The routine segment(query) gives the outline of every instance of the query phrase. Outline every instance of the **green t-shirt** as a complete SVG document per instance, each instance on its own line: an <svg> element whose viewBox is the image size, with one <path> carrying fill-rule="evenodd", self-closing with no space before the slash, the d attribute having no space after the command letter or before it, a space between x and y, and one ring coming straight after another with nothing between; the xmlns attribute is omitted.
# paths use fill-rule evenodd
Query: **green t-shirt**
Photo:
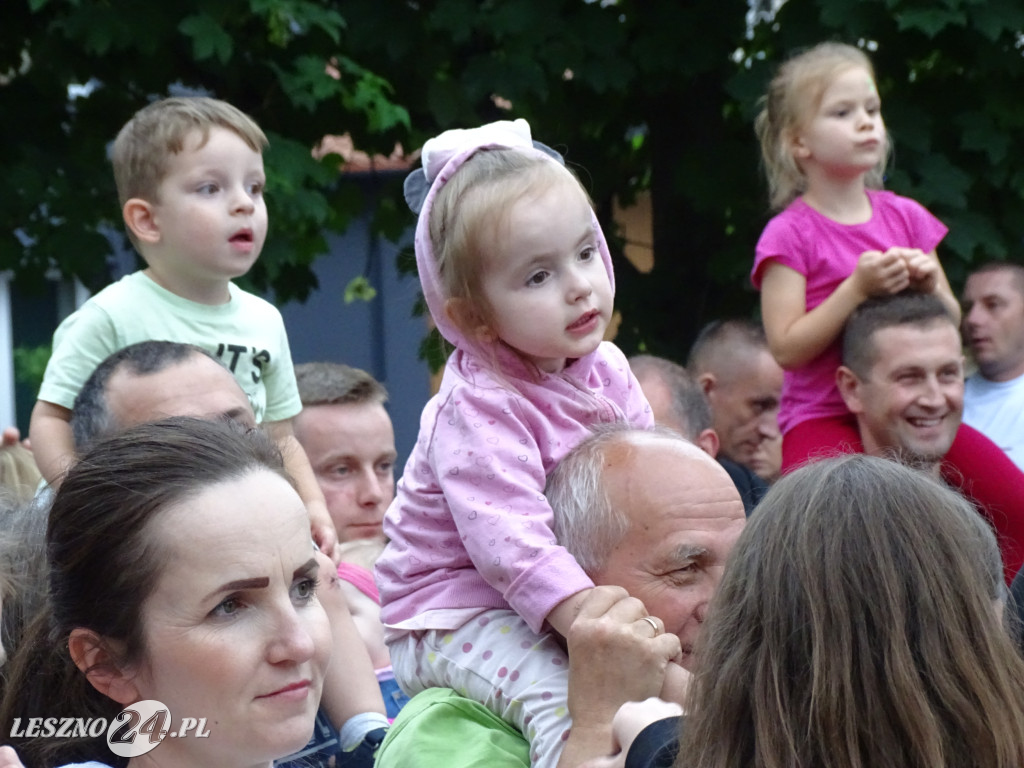
<svg viewBox="0 0 1024 768"><path fill-rule="evenodd" d="M301 407L285 328L280 312L268 302L229 283L230 302L213 306L192 302L165 289L140 271L125 277L98 293L62 322L53 336L53 351L38 398L70 409L83 384L99 363L115 351L140 341L159 340L196 344L221 361L235 377L251 403L257 422L286 420L300 413Z"/></svg>
<svg viewBox="0 0 1024 768"><path fill-rule="evenodd" d="M517 730L477 702L463 697L448 688L432 688L415 695L403 708L393 723L377 754L374 768L530 768L529 743Z"/></svg>

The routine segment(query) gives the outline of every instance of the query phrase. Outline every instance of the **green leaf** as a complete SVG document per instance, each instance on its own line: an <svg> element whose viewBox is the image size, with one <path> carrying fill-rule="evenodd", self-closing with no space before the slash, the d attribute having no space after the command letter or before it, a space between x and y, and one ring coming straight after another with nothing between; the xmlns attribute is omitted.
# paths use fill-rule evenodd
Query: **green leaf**
<svg viewBox="0 0 1024 768"><path fill-rule="evenodd" d="M930 8L924 9L907 9L897 12L898 28L902 31L917 29L930 38L933 38L948 26L952 25L962 27L966 26L966 15L962 12Z"/></svg>
<svg viewBox="0 0 1024 768"><path fill-rule="evenodd" d="M344 300L346 304L350 304L356 301L371 301L377 294L376 290L365 276L357 276L348 283L344 291Z"/></svg>
<svg viewBox="0 0 1024 768"><path fill-rule="evenodd" d="M435 327L430 329L427 335L420 343L418 354L419 358L426 361L431 371L435 373L443 368L449 353L448 344Z"/></svg>
<svg viewBox="0 0 1024 768"><path fill-rule="evenodd" d="M1007 251L1003 238L990 219L978 213L967 211L958 212L954 220L949 221L950 231L944 241L944 247L955 253L963 259L969 261L972 257L980 252L985 259L1001 259L1006 257Z"/></svg>
<svg viewBox="0 0 1024 768"><path fill-rule="evenodd" d="M383 132L398 126L410 128L409 111L389 100L393 89L387 81L366 69L347 57L338 57L337 64L341 73L342 93L342 103L346 109L365 114L369 130L374 133Z"/></svg>
<svg viewBox="0 0 1024 768"><path fill-rule="evenodd" d="M964 128L960 146L964 149L985 152L993 165L1000 165L1007 156L1010 146L1010 136L1008 132L998 129L992 122L989 116L983 113L973 113L967 115L963 115L958 122Z"/></svg>
<svg viewBox="0 0 1024 768"><path fill-rule="evenodd" d="M227 63L231 58L233 50L233 42L231 37L217 21L207 14L203 12L184 18L177 28L180 32L188 37L192 38L194 55L200 61L216 56L222 64Z"/></svg>
<svg viewBox="0 0 1024 768"><path fill-rule="evenodd" d="M47 344L34 347L19 346L13 349L13 360L15 380L20 383L25 385L33 391L37 391L41 385L46 367L52 352L51 345Z"/></svg>
<svg viewBox="0 0 1024 768"><path fill-rule="evenodd" d="M1016 35L1024 28L1024 7L1015 0L1008 2L1004 0L987 0L971 12L971 24L989 40L994 42L1005 33Z"/></svg>
<svg viewBox="0 0 1024 768"><path fill-rule="evenodd" d="M919 164L918 170L921 176L921 186L926 188L929 194L927 199L936 203L962 208L967 206L967 200L966 193L972 182L972 176L960 169L944 156L933 154L923 158Z"/></svg>

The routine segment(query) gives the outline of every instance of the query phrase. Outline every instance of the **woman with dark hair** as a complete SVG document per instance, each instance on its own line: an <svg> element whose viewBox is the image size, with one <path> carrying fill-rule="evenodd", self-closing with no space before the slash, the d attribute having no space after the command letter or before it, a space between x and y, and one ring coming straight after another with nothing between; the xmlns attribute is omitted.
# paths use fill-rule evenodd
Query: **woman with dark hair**
<svg viewBox="0 0 1024 768"><path fill-rule="evenodd" d="M627 753L626 766L674 765L678 768L768 768L827 766L838 768L1018 768L1024 764L1024 664L1001 621L1004 594L998 550L992 532L963 497L921 473L884 459L853 455L813 463L781 479L764 499L734 549L704 629L682 729L654 755L645 730ZM617 724L622 744L628 741L648 703L621 711Z"/></svg>
<svg viewBox="0 0 1024 768"><path fill-rule="evenodd" d="M10 665L6 692L0 711L0 729L30 768L44 768L82 762L93 765L263 766L304 746L312 731L331 645L328 620L316 594L319 566L301 499L285 475L280 454L259 432L244 434L231 425L187 419L173 419L135 427L96 445L69 471L54 500L47 531L48 605L32 622ZM87 725L59 735L32 724L31 718L52 718L56 728L68 717ZM147 721L146 703L159 703ZM0 762L13 758L5 749Z"/></svg>

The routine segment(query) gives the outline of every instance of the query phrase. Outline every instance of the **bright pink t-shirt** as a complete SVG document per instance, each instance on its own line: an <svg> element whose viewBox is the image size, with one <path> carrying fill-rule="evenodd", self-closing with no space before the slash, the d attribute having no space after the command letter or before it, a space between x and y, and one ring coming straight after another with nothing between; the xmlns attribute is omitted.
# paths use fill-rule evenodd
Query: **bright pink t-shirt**
<svg viewBox="0 0 1024 768"><path fill-rule="evenodd" d="M926 253L933 251L948 231L947 227L917 202L888 191L867 190L873 213L869 221L853 225L840 224L816 211L799 198L768 222L756 246L756 255L751 277L755 287L760 289L764 271L769 263L776 262L795 270L806 277L806 312L820 304L852 273L861 254L869 250L885 251L893 247L917 248ZM835 384L835 373L841 358L840 340L836 339L820 356L799 369L785 372L778 422L783 433L804 420L842 415L848 412Z"/></svg>

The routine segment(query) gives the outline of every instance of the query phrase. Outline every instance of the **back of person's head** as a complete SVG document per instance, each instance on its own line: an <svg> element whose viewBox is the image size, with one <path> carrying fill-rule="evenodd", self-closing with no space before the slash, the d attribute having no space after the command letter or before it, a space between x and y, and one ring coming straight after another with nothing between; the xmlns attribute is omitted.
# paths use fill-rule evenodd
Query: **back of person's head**
<svg viewBox="0 0 1024 768"><path fill-rule="evenodd" d="M475 316L486 322L491 319L491 309L482 298L481 281L487 266L486 244L503 225L514 202L526 196L559 184L573 184L581 194L587 196L572 171L543 153L512 148L483 148L467 159L437 193L429 214L429 234L445 297L466 302L461 315Z"/></svg>
<svg viewBox="0 0 1024 768"><path fill-rule="evenodd" d="M200 147L206 144L211 128L218 127L235 132L254 152L261 152L268 144L266 136L253 119L232 105L214 98L196 96L166 98L143 107L122 127L113 145L111 157L120 207L130 199L137 198L157 203L157 189L167 174L170 157L183 151L190 136L198 132ZM129 229L129 237L135 238Z"/></svg>
<svg viewBox="0 0 1024 768"><path fill-rule="evenodd" d="M769 186L770 199L773 209L782 209L806 189L806 178L793 155L792 142L795 132L808 121L818 107L827 88L838 75L853 67L863 67L874 80L874 70L866 54L854 46L833 42L825 42L792 56L780 65L761 102L761 110L755 120L755 130L761 145L762 159ZM868 186L880 188L888 153L865 179Z"/></svg>
<svg viewBox="0 0 1024 768"><path fill-rule="evenodd" d="M17 444L0 446L0 488L4 489L21 501L27 502L33 498L42 477L32 452L22 444Z"/></svg>
<svg viewBox="0 0 1024 768"><path fill-rule="evenodd" d="M682 434L694 442L703 431L712 428L712 416L710 406L703 390L692 374L684 367L670 360L656 356L643 354L629 358L630 367L642 386L644 381L655 379L661 382L670 395L673 422L683 427Z"/></svg>
<svg viewBox="0 0 1024 768"><path fill-rule="evenodd" d="M111 354L100 363L83 385L75 399L72 410L71 427L76 450L80 453L88 449L92 442L120 431L123 425L116 424L107 399L107 388L112 377L119 371L124 371L134 376L145 376L154 374L187 360L196 355L202 355L220 363L205 350L195 345L169 341L148 340L127 346Z"/></svg>
<svg viewBox="0 0 1024 768"><path fill-rule="evenodd" d="M692 375L697 376L708 371L717 372L725 362L740 358L750 350L768 350L768 345L763 326L755 321L743 318L733 318L722 320L715 320L708 323L699 331L690 349L686 365Z"/></svg>
<svg viewBox="0 0 1024 768"><path fill-rule="evenodd" d="M73 629L86 629L99 639L112 664L120 668L141 661L145 651L142 607L158 582L166 557L153 521L212 486L264 468L283 475L282 458L270 439L257 429L246 432L232 423L175 418L135 426L93 445L68 472L53 500L46 534L48 604L31 623L10 664L8 684L0 711L0 731L9 734L14 717L114 717L123 707L95 690L70 656L69 639ZM48 766L110 758L103 735L98 739L27 738L17 746L26 764Z"/></svg>
<svg viewBox="0 0 1024 768"><path fill-rule="evenodd" d="M382 404L386 402L388 396L385 387L366 371L343 364L326 362L312 362L295 365L295 372L300 398L303 406L309 406L333 404L358 404L367 403Z"/></svg>
<svg viewBox="0 0 1024 768"><path fill-rule="evenodd" d="M763 500L733 550L701 638L678 766L694 767L789 766L964 768L1009 768L1024 765L1024 663L999 619L996 604L1003 583L993 536L965 499L932 477L891 461L864 455L851 455L812 463L780 479Z"/></svg>
<svg viewBox="0 0 1024 768"><path fill-rule="evenodd" d="M933 294L925 294L913 291L906 291L899 294L872 298L860 304L849 317L844 328L842 339L842 363L860 378L865 379L874 364L876 354L875 335L880 331L894 327L907 326L922 329L932 328L935 324L947 323L956 328L956 323L943 302Z"/></svg>

